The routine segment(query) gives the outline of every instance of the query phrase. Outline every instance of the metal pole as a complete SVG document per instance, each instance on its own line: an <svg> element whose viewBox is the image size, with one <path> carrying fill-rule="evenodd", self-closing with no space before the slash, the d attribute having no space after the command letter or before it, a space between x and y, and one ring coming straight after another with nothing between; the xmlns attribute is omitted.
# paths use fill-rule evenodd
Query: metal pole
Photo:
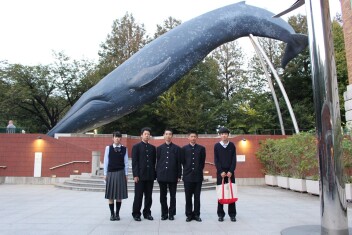
<svg viewBox="0 0 352 235"><path fill-rule="evenodd" d="M250 40L254 48L259 59L266 76L268 81L269 87L271 91L276 108L279 120L282 135L285 135L285 131L282 119L282 116L279 105L274 88L272 82L271 78L266 67L262 57L258 48L252 37L249 37Z"/></svg>
<svg viewBox="0 0 352 235"><path fill-rule="evenodd" d="M253 36L254 35L250 34L250 37L256 45L260 51L263 57L266 61L270 68L278 84L283 96L290 114L292 120L296 133L299 133L299 130L295 116L291 105L285 90L277 73L274 67L267 56L264 51L256 41Z"/></svg>
<svg viewBox="0 0 352 235"><path fill-rule="evenodd" d="M313 89L316 117L316 131L317 135L321 185L320 189L321 215L321 234L348 234L347 205L345 195L345 184L343 178L342 147L342 139L340 113L338 91L334 55L333 42L329 9L329 1L325 0L306 0L306 7L309 36L309 41L312 75Z"/></svg>

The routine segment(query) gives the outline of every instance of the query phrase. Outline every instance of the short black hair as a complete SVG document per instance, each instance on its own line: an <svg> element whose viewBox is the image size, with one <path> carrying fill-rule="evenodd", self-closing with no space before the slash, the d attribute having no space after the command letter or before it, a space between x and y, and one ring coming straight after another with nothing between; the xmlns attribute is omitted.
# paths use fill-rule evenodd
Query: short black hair
<svg viewBox="0 0 352 235"><path fill-rule="evenodd" d="M198 136L198 132L195 130L189 130L188 133L188 135L195 134Z"/></svg>
<svg viewBox="0 0 352 235"><path fill-rule="evenodd" d="M117 131L113 132L113 137L117 137L121 138L122 136L121 132L120 131Z"/></svg>
<svg viewBox="0 0 352 235"><path fill-rule="evenodd" d="M149 127L143 127L141 130L140 134L142 135L144 132L145 131L149 131L147 132L151 133L151 128Z"/></svg>
<svg viewBox="0 0 352 235"><path fill-rule="evenodd" d="M167 131L170 131L172 134L173 136L173 130L170 128L165 128L164 133Z"/></svg>
<svg viewBox="0 0 352 235"><path fill-rule="evenodd" d="M219 134L225 133L230 134L229 128L228 130L226 127L221 127L219 130Z"/></svg>

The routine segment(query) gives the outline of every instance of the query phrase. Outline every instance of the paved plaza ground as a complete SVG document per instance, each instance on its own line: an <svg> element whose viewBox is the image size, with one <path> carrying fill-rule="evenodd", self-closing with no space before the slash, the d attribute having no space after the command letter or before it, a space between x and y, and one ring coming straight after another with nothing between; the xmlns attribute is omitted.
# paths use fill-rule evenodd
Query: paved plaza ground
<svg viewBox="0 0 352 235"><path fill-rule="evenodd" d="M83 234L97 234L101 235L110 234L141 234L145 235L152 234L214 234L218 235L227 234L253 235L260 234L278 234L285 229L301 225L320 225L320 204L319 197L311 195L269 186L239 186L239 200L237 204L237 222L231 222L227 215L224 222L218 222L216 212L216 191L203 191L201 197L201 216L203 222L194 221L187 223L184 216L185 201L183 192L177 192L177 214L174 221L160 221L160 212L159 193L153 193L152 215L154 216L154 221L143 220L139 223L132 219L131 213L134 193L129 193L129 198L123 201L120 217L121 221L109 221L110 214L107 202L102 192L75 191L59 189L51 185L18 185L0 184L0 234L23 234L70 234L74 235ZM348 203L348 217L349 227L352 227L352 204Z"/></svg>

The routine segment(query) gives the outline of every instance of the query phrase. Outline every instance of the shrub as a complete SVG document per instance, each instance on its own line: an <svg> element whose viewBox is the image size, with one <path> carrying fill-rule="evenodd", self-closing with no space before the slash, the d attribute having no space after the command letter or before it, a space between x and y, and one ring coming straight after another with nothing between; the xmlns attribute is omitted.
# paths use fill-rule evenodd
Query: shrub
<svg viewBox="0 0 352 235"><path fill-rule="evenodd" d="M319 179L319 162L317 153L316 138L312 133L307 133L301 132L301 133L282 139L268 139L260 143L260 147L256 154L257 157L263 166L263 172L266 174L288 176L298 178L303 178ZM352 183L352 141L350 138L344 137L342 141L342 159L344 173L345 177L344 181L348 183Z"/></svg>
<svg viewBox="0 0 352 235"><path fill-rule="evenodd" d="M279 168L276 159L274 158L275 154L274 155L275 149L274 150L275 144L275 140L271 139L267 139L267 140L259 142L260 146L260 147L256 154L257 157L262 164L263 165L263 169L262 170L264 174L271 175L277 175L279 172Z"/></svg>
<svg viewBox="0 0 352 235"><path fill-rule="evenodd" d="M342 143L343 159L345 182L348 183L352 183L352 140L346 137L342 140Z"/></svg>
<svg viewBox="0 0 352 235"><path fill-rule="evenodd" d="M314 177L318 175L318 160L316 156L316 147L314 134L309 133L299 133L301 134L294 135L287 138L274 140L272 139L268 139L260 144L260 147L256 155L259 160L263 165L263 170L265 174L270 174L286 176L290 176L298 178L305 178L309 176Z"/></svg>

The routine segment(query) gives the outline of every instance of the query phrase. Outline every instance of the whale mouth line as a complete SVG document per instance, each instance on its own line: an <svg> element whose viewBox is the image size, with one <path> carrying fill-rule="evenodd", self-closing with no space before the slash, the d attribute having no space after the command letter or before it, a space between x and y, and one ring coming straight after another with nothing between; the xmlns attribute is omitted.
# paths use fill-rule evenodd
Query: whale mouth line
<svg viewBox="0 0 352 235"><path fill-rule="evenodd" d="M65 118L66 119L61 120L58 124L62 125L67 121L71 119L75 114L84 112L89 110L95 112L99 112L99 108L101 107L105 107L112 104L113 103L109 101L99 100L93 99L95 100L91 100L83 105L82 107L78 109L70 115ZM97 118L92 117L95 119Z"/></svg>

